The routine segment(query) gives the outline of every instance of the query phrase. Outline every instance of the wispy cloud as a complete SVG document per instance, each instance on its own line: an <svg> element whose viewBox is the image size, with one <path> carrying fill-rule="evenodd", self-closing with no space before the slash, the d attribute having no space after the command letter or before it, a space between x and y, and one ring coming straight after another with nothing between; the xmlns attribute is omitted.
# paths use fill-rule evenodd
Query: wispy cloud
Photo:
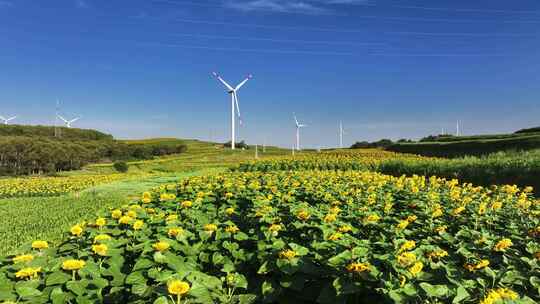
<svg viewBox="0 0 540 304"><path fill-rule="evenodd" d="M372 1L366 0L320 0L316 2L331 4L371 4Z"/></svg>
<svg viewBox="0 0 540 304"><path fill-rule="evenodd" d="M76 0L76 3L75 3L78 8L87 8L89 7L89 3L87 1L83 0Z"/></svg>
<svg viewBox="0 0 540 304"><path fill-rule="evenodd" d="M367 5L371 4L371 0L224 0L224 6L226 7L247 12L252 11L268 11L278 13L296 13L316 15L327 14L337 14L331 6L338 5Z"/></svg>
<svg viewBox="0 0 540 304"><path fill-rule="evenodd" d="M317 15L331 13L331 10L313 2L284 0L232 0L225 2L225 6L231 8L247 12L252 11L267 11L281 13L300 13Z"/></svg>
<svg viewBox="0 0 540 304"><path fill-rule="evenodd" d="M5 0L0 0L0 7L10 7L14 6L13 2Z"/></svg>

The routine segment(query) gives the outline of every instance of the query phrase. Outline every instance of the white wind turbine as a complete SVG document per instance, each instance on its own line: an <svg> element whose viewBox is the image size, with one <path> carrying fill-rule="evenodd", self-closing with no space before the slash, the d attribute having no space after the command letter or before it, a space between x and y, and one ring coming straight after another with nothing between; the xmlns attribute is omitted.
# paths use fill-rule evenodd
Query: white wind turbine
<svg viewBox="0 0 540 304"><path fill-rule="evenodd" d="M57 115L57 117L61 119L65 124L67 128L71 128L71 124L80 119L80 117L77 117L73 119L69 120L66 119L60 115Z"/></svg>
<svg viewBox="0 0 540 304"><path fill-rule="evenodd" d="M299 123L295 114L294 112L293 115L295 120L296 128L296 150L300 151L300 128L306 127L307 125Z"/></svg>
<svg viewBox="0 0 540 304"><path fill-rule="evenodd" d="M340 143L339 147L342 148L343 148L343 135L346 134L346 133L343 127L342 121L340 121L339 124L339 145Z"/></svg>
<svg viewBox="0 0 540 304"><path fill-rule="evenodd" d="M2 116L0 116L0 120L2 120L4 125L8 125L9 123L9 121L14 120L16 117L17 119L17 116L13 116L8 118L6 118Z"/></svg>
<svg viewBox="0 0 540 304"><path fill-rule="evenodd" d="M235 150L235 108L238 115L238 118L241 126L242 123L237 93L240 88L250 79L253 78L251 74L246 77L246 79L241 82L234 88L231 86L224 80L214 71L213 74L226 88L231 96L231 149Z"/></svg>

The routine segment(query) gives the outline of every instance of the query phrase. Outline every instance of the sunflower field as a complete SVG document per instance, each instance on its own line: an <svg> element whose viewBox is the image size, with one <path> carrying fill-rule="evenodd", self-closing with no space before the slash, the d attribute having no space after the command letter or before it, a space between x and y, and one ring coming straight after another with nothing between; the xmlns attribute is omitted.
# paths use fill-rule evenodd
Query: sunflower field
<svg viewBox="0 0 540 304"><path fill-rule="evenodd" d="M79 191L101 184L104 184L119 180L128 178L129 175L123 174L94 174L92 175L80 175L57 177L40 177L18 178L6 178L0 179L0 198L19 197L56 196Z"/></svg>
<svg viewBox="0 0 540 304"><path fill-rule="evenodd" d="M256 160L239 164L231 170L236 171L244 172L257 171L266 172L280 170L373 170L377 168L380 163L389 160L400 161L410 161L420 159L428 161L436 158L423 157L411 154L405 154L386 151L379 149L358 149L354 150L338 150L319 153L300 153L299 155L286 157L276 157L263 160Z"/></svg>
<svg viewBox="0 0 540 304"><path fill-rule="evenodd" d="M434 177L394 177L366 171L289 171L224 173L186 179L176 184L168 184L144 193L138 201L118 209L103 211L92 221L75 225L67 232L63 243L53 248L44 240L37 240L27 245L25 254L0 258L0 301L23 303L379 303L538 303L540 299L540 205L532 196L532 189L509 186L477 187Z"/></svg>
<svg viewBox="0 0 540 304"><path fill-rule="evenodd" d="M354 149L352 150L337 150L318 153L302 153L296 156L280 157L242 163L234 167L233 171L248 172L258 171L265 172L280 170L368 170L396 176L405 175L411 176L415 174L420 175L443 177L485 186L496 184L515 184L522 187L531 186L540 189L540 150L521 152L501 152L482 157L471 156L462 158L450 159L417 156L419 155L397 153L378 149Z"/></svg>

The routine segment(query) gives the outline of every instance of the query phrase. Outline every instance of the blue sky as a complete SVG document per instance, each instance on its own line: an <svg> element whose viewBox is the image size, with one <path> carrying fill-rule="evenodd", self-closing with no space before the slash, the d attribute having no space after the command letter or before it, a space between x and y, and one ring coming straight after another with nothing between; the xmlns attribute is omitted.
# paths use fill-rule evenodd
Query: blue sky
<svg viewBox="0 0 540 304"><path fill-rule="evenodd" d="M62 114L69 117L79 115L83 117L77 126L102 130L124 139L157 136L228 140L231 103L224 89L210 74L215 70L232 83L240 82L249 72L255 76L238 94L244 123L238 136L252 143L267 143L290 148L294 139L293 111L308 127L302 131L303 146L337 146L338 121L342 120L347 131L344 142L348 145L358 140L417 138L445 129L454 131L456 119L460 120L465 134L510 132L520 128L540 125L540 4L537 0L504 1L471 0L286 0L56 0L52 1L0 0L0 115L19 114L18 123L50 124L54 121L55 101L60 98Z"/></svg>

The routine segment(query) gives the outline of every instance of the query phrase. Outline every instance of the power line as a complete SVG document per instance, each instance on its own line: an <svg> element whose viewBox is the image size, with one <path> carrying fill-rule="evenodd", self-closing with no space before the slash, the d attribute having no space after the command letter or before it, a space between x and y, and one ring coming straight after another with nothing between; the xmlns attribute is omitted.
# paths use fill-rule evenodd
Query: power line
<svg viewBox="0 0 540 304"><path fill-rule="evenodd" d="M403 31L396 31L392 32L384 32L387 34L405 35L428 36L456 36L479 37L536 37L540 36L540 34L531 34L509 33L469 33L463 32L459 33L439 32L425 32Z"/></svg>
<svg viewBox="0 0 540 304"><path fill-rule="evenodd" d="M288 26L242 23L237 23L218 21L201 20L177 18L172 18L168 20L170 21L184 23L215 25L256 28L273 29L285 30L304 31L336 32L345 33L367 33L368 31L364 29L351 29L329 28L298 26ZM472 36L495 37L538 37L540 34L503 33L471 33L461 32L457 33L441 32L442 33L434 32L400 32L384 31L383 34L392 35L390 34L407 35L413 35L422 36L426 35L435 36L439 35L442 36ZM146 17L143 19L158 19L155 17ZM127 17L130 18L141 18L137 17Z"/></svg>
<svg viewBox="0 0 540 304"><path fill-rule="evenodd" d="M437 7L414 6L400 5L392 5L392 7L403 9L415 9L424 10L441 11L464 12L490 13L494 13L517 14L540 14L540 11L532 11L518 10L520 11L512 10L507 10L487 9L465 8L459 8Z"/></svg>
<svg viewBox="0 0 540 304"><path fill-rule="evenodd" d="M256 41L279 42L287 43L306 44L316 44L339 45L362 46L367 46L386 45L386 43L380 42L358 42L336 41L305 40L285 39L264 38L256 37L227 36L216 35L194 34L180 34L174 33L170 36L192 37L199 38L219 39L228 40L241 40Z"/></svg>
<svg viewBox="0 0 540 304"><path fill-rule="evenodd" d="M417 21L422 22L455 23L490 23L521 24L536 24L540 23L540 20L515 20L517 19L508 20L472 19L459 19L437 18L409 17L382 16L366 15L360 16L354 15L355 18L372 19L376 19L385 21ZM222 3L207 3L184 1L180 2L168 0L151 0L155 2L179 5L213 7L235 9L235 8ZM269 9L257 8L252 11L269 11L283 13L302 14L313 15L316 13L310 12L303 12L294 10L292 11L284 11ZM340 14L333 12L321 12L321 15L354 16L347 14ZM392 6L390 7L403 8L413 8L414 6ZM449 10L447 9L441 8L441 10ZM418 9L422 7L414 7ZM431 9L430 7L425 9Z"/></svg>
<svg viewBox="0 0 540 304"><path fill-rule="evenodd" d="M510 57L514 55L491 53L486 53L482 54L478 53L438 53L440 54L432 53L419 53L415 54L397 53L370 52L363 54L352 52L315 51L303 50L263 49L241 48L216 47L210 46L200 46L180 44L153 42L138 42L130 41L136 44L144 46L151 46L168 47L192 49L200 49L220 51L235 51L242 52L265 53L288 54L319 55L350 56L364 55L367 56L396 57Z"/></svg>

